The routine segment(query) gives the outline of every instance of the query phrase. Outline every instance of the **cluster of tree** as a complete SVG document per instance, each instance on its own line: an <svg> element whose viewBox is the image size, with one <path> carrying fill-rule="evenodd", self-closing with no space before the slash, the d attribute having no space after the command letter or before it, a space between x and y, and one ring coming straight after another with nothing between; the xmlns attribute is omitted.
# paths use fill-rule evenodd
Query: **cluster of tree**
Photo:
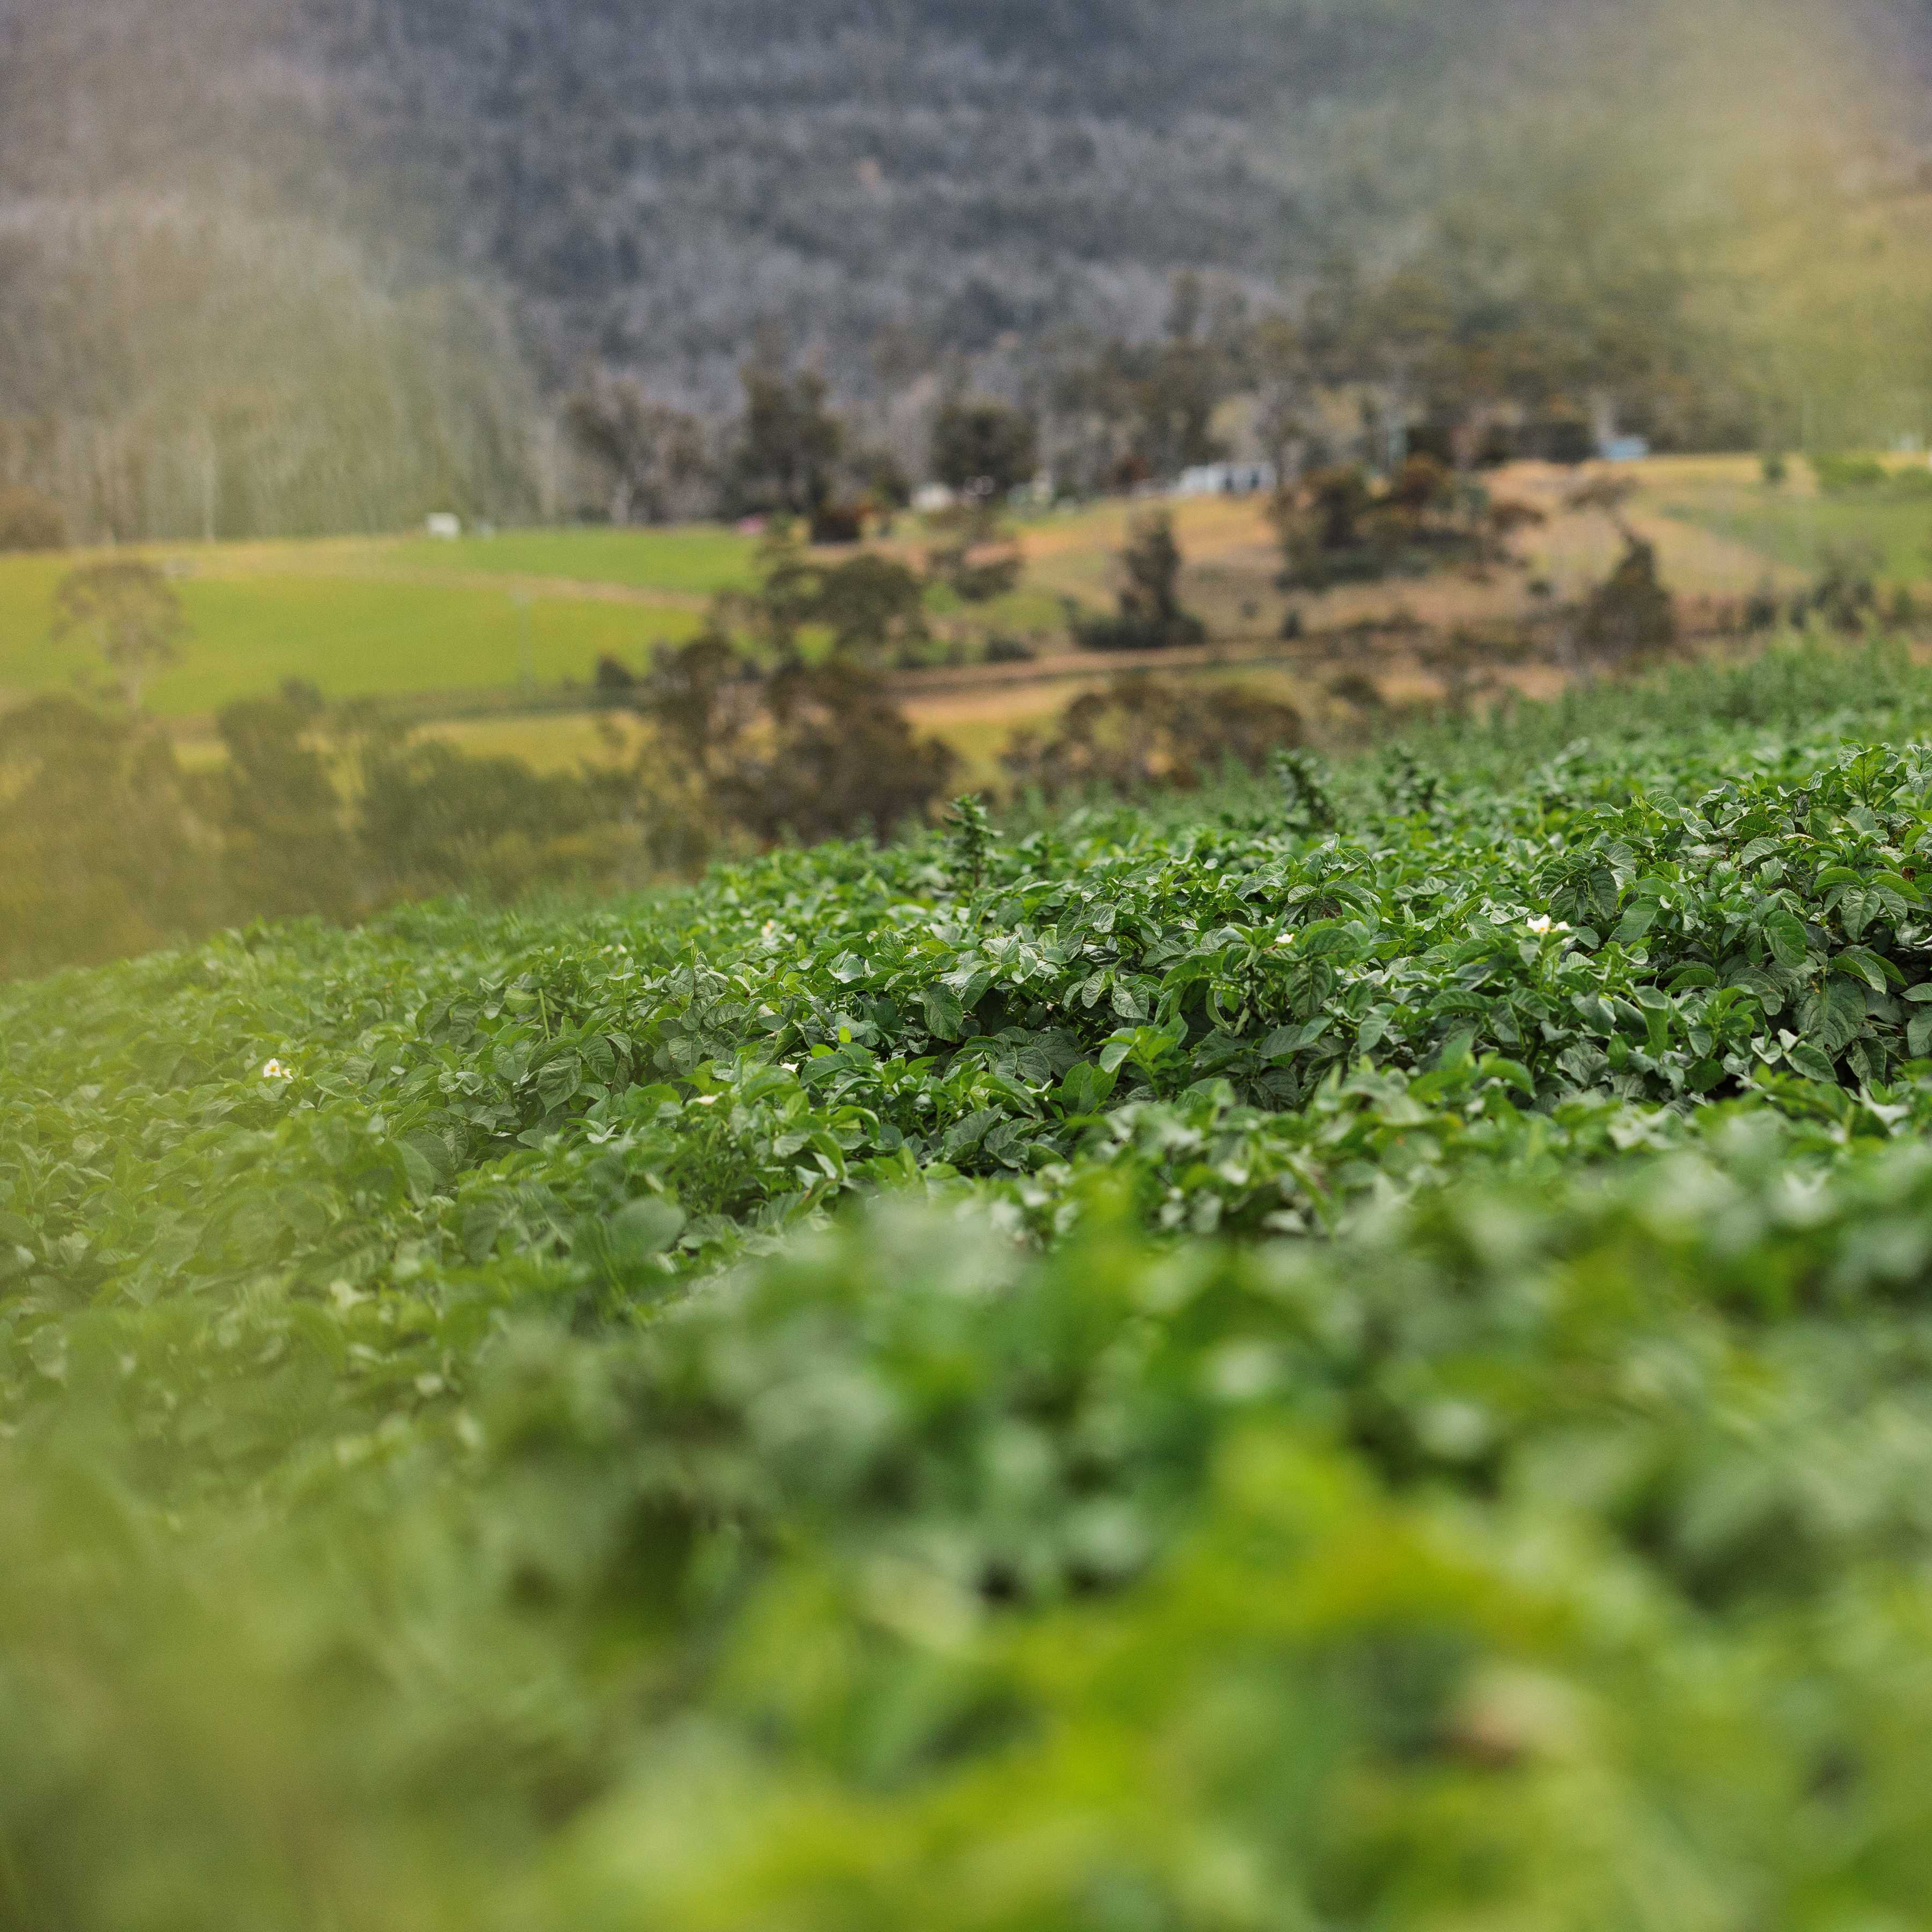
<svg viewBox="0 0 1932 1932"><path fill-rule="evenodd" d="M1384 484L1360 466L1335 465L1284 483L1270 508L1282 552L1282 589L1318 592L1342 583L1375 581L1458 563L1480 568L1510 563L1509 539L1522 529L1546 520L1541 512L1522 503L1494 500L1482 483L1456 476L1433 457L1412 454Z"/></svg>
<svg viewBox="0 0 1932 1932"><path fill-rule="evenodd" d="M1686 220L1666 206L1655 170L1615 146L1578 182L1557 170L1598 242L1589 261L1573 261L1574 229L1551 235L1517 196L1507 222L1488 204L1450 206L1406 263L1376 278L1340 257L1296 292L1261 302L1229 278L1176 274L1163 327L1149 338L1061 333L1007 356L1004 398L955 386L909 413L835 400L828 379L814 370L790 372L771 345L743 370L740 411L710 426L650 398L634 381L592 378L566 411L615 517L660 517L696 508L805 517L821 541L854 535L865 513L900 505L919 474L949 484L969 517L1042 475L1060 494L1086 497L1172 480L1186 470L1234 459L1282 478L1294 495L1289 576L1311 587L1455 554L1493 560L1510 526L1457 479L1522 456L1581 464L1612 429L1645 434L1658 448L1755 446L1779 410L1778 370L1743 357L1735 329L1713 310Z"/></svg>
<svg viewBox="0 0 1932 1932"><path fill-rule="evenodd" d="M1286 248L1312 245L1321 213L1286 193L1268 149L1285 102L1338 104L1381 89L1497 9L1496 0L1449 0L1364 28L1324 0L1204 0L1182 13L1138 0L897 4L894 0L704 0L646 16L530 0L485 0L458 13L412 0L305 0L283 52L328 74L334 106L368 148L446 198L474 257L518 292L527 329L548 367L572 368L587 350L645 376L656 390L718 410L761 320L796 317L801 338L824 345L841 391L869 388L878 344L909 340L936 356L995 351L1004 338L1071 324L1127 338L1156 323L1167 268L1195 260L1265 280ZM1318 140L1314 114L1296 145L1305 158Z"/></svg>
<svg viewBox="0 0 1932 1932"><path fill-rule="evenodd" d="M722 852L853 836L888 837L907 822L931 819L956 784L958 760L947 746L921 737L862 664L842 656L762 669L716 630L661 657L628 698L647 728L628 760L550 775L415 736L370 708L332 708L301 686L228 706L218 720L226 760L213 770L184 770L165 734L143 715L65 696L46 697L0 716L0 976L26 976L128 955L255 919L310 916L349 922L403 901L456 892L510 902L537 890L602 893L692 872ZM1076 700L1050 732L1017 734L1002 761L1016 789L1050 797L1198 787L1234 766L1254 771L1304 736L1294 710L1243 688L1184 685L1135 675Z"/></svg>
<svg viewBox="0 0 1932 1932"><path fill-rule="evenodd" d="M542 774L515 758L475 757L371 712L332 710L299 688L227 707L218 720L226 761L213 772L184 770L167 736L143 716L66 696L44 697L0 716L0 976L20 976L117 957L254 919L309 915L352 921L398 902L456 892L511 902L537 890L601 893L691 872L723 850L862 834L882 836L933 808L953 776L950 751L920 738L856 664L794 664L761 676L715 637L674 652L653 670L638 702L652 727L630 761Z"/></svg>
<svg viewBox="0 0 1932 1932"><path fill-rule="evenodd" d="M869 552L832 564L805 550L789 523L778 522L767 535L757 589L721 594L703 633L686 646L661 652L641 676L608 658L599 672L606 702L634 712L650 728L637 770L657 787L660 809L692 828L722 827L756 844L790 836L808 841L862 832L886 837L904 820L926 816L947 790L957 760L942 742L920 738L878 680L880 669L921 662L928 640L925 582L904 564Z"/></svg>
<svg viewBox="0 0 1932 1932"><path fill-rule="evenodd" d="M495 299L458 284L407 284L328 231L175 198L25 208L0 227L0 488L29 494L50 506L62 533L82 542L393 530L442 508L501 520L538 514L530 435L538 404L505 310Z"/></svg>
<svg viewBox="0 0 1932 1932"><path fill-rule="evenodd" d="M1136 672L1118 675L1104 690L1086 693L1073 700L1049 730L1016 732L1000 761L1018 790L1052 800L1089 795L1137 797L1157 789L1195 790L1233 768L1258 772L1278 754L1301 745L1304 722L1293 707L1240 684L1191 683Z"/></svg>
<svg viewBox="0 0 1932 1932"><path fill-rule="evenodd" d="M613 756L574 773L538 774L514 759L478 758L409 730L372 704L332 707L303 686L229 706L218 720L226 758L215 770L184 771L168 739L139 707L145 681L172 650L181 627L171 586L149 566L116 559L73 572L56 594L64 634L89 639L110 676L94 701L48 697L0 716L0 974L20 974L137 951L221 924L306 914L350 920L400 900L458 891L511 900L540 888L597 892L694 872L721 853L856 835L882 838L935 814L956 782L956 755L917 733L878 674L901 659L921 619L922 581L904 566L869 554L831 564L775 531L758 589L719 598L704 634L635 674L611 662L602 672ZM1198 788L1234 767L1255 772L1280 762L1299 812L1318 826L1323 796L1311 767L1292 757L1306 734L1295 709L1242 684L1157 678L1136 671L1076 698L1050 728L1016 733L1000 760L1015 791L1051 799ZM1625 541L1619 565L1579 604L1548 611L1544 625L1573 669L1617 672L1648 664L1676 647L1680 625L1653 548L1624 522L1620 486L1599 480L1572 498L1609 516ZM1173 613L1179 556L1165 518L1136 527L1120 622L1151 626L1161 608ZM1421 650L1444 676L1452 713L1496 686L1496 663L1536 640L1456 635ZM1876 613L1870 580L1844 561L1792 614L1862 628ZM1379 694L1348 692L1336 694L1376 710Z"/></svg>
<svg viewBox="0 0 1932 1932"><path fill-rule="evenodd" d="M817 544L856 542L869 518L889 518L911 501L914 472L950 485L959 497L959 512L946 529L961 536L952 568L962 596L975 596L964 557L991 540L998 506L1039 472L1038 427L1027 410L997 399L958 394L934 410L927 435L906 459L882 442L867 440L850 412L834 406L829 380L816 368L791 368L770 343L740 370L741 402L736 414L710 421L653 396L634 379L594 371L564 399L562 416L576 454L587 468L583 494L615 524L656 523L700 515L802 520Z"/></svg>
<svg viewBox="0 0 1932 1932"><path fill-rule="evenodd" d="M856 835L881 837L934 812L954 785L958 760L944 743L919 736L878 674L917 650L926 584L907 566L872 554L828 563L782 526L770 534L758 588L720 597L704 634L636 674L608 662L599 679L613 712L611 758L575 773L538 774L514 759L478 758L408 730L374 704L332 706L304 686L228 706L218 719L226 760L215 770L187 771L142 704L147 682L176 654L184 628L178 599L164 573L136 560L108 559L71 572L55 595L58 634L90 648L106 675L91 698L46 697L0 717L0 973L20 974L138 951L224 923L306 914L349 920L402 899L455 891L512 898L539 887L599 892L695 869L721 851ZM1243 692L1172 687L1139 679L1076 702L1052 735L1016 740L1006 763L1017 782L1046 793L1200 783L1230 758L1247 766L1300 736L1294 712Z"/></svg>
<svg viewBox="0 0 1932 1932"><path fill-rule="evenodd" d="M908 361L1008 358L1069 329L1124 350L1095 368L1110 387L1148 382L1171 271L1190 263L1258 296L1306 296L1308 266L1345 243L1366 262L1411 251L1449 306L1451 347L1484 382L1538 417L1591 413L1589 390L1629 386L1634 429L1685 436L1731 413L1708 324L1754 262L1768 198L1800 194L1858 193L1828 147L1840 130L1910 127L1897 47L1924 43L1911 0L1845 0L1824 17L1810 0L1634 0L1614 8L1549 0L1527 33L1521 0L1208 0L1180 10L1132 0L903 6L887 0L802 0L776 13L750 0L707 0L644 22L533 0L488 0L454 17L411 0L308 0L278 51L329 76L332 105L372 155L399 158L448 196L475 257L513 289L544 364L566 368L592 352L670 394L718 411L760 323L781 315L823 349L842 394L880 393ZM1441 345L1402 339L1410 317L1397 291L1380 379L1393 389L1434 379ZM1143 454L1160 472L1198 432L1178 367Z"/></svg>
<svg viewBox="0 0 1932 1932"><path fill-rule="evenodd" d="M629 754L573 774L538 774L514 759L474 758L410 731L371 704L332 708L302 687L227 707L218 721L227 758L218 772L187 772L142 704L148 681L176 655L185 627L178 598L163 572L139 560L107 559L70 572L55 592L56 639L86 644L107 675L92 698L45 698L0 717L0 972L17 974L124 953L230 921L308 913L350 919L395 900L456 890L512 898L538 886L602 890L700 866L720 849L892 831L904 820L928 814L948 788L956 760L944 744L918 736L876 676L924 640L924 583L903 565L868 554L832 566L811 556L782 526L772 533L759 589L719 598L706 633L636 678L613 662L601 674L608 699L635 712L646 729Z"/></svg>
<svg viewBox="0 0 1932 1932"><path fill-rule="evenodd" d="M812 558L782 526L772 534L759 589L719 598L706 633L636 677L612 663L601 677L608 698L635 713L646 728L628 754L573 774L538 774L514 759L476 758L412 733L375 704L331 706L304 687L228 706L217 721L227 757L218 772L186 772L142 704L148 681L176 655L186 625L172 584L152 564L114 557L69 572L55 595L56 638L86 645L107 675L91 698L45 698L0 716L0 972L18 974L133 951L224 922L301 914L352 918L394 901L456 890L512 898L536 887L603 890L701 866L718 850L892 831L932 811L950 783L956 759L944 744L919 737L877 677L924 639L924 584L904 566L868 554L833 566Z"/></svg>
<svg viewBox="0 0 1932 1932"><path fill-rule="evenodd" d="M782 358L761 354L741 370L742 406L736 416L710 420L652 396L633 379L596 372L565 398L562 412L574 449L604 499L598 506L614 523L662 523L694 516L802 518L816 544L856 542L870 517L890 514L909 502L913 484L891 452L862 442L847 416L832 407L828 380L816 368L788 369Z"/></svg>
<svg viewBox="0 0 1932 1932"><path fill-rule="evenodd" d="M712 603L710 629L758 669L778 670L803 661L808 632L821 637L835 659L870 670L918 662L928 637L925 584L908 566L869 551L832 563L804 548L792 524L782 519L772 524L761 546L757 588L723 592Z"/></svg>
<svg viewBox="0 0 1932 1932"><path fill-rule="evenodd" d="M1896 586L1888 603L1881 598L1878 579L1882 562L1881 554L1870 544L1855 542L1825 546L1816 575L1810 584L1782 600L1767 588L1754 602L1754 628L1770 629L1782 618L1800 630L1816 624L1846 638L1868 633L1882 620L1897 632L1908 634L1918 626L1922 614L1909 586Z"/></svg>
<svg viewBox="0 0 1932 1932"><path fill-rule="evenodd" d="M662 656L638 688L634 706L654 728L646 755L651 770L668 782L682 822L693 826L727 826L762 846L790 837L806 842L860 834L887 837L904 821L926 818L950 788L958 760L950 748L936 740L922 739L861 662L837 651L818 662L790 655L770 670L760 670L725 634L715 629Z"/></svg>
<svg viewBox="0 0 1932 1932"><path fill-rule="evenodd" d="M1392 473L1405 440L1457 468L1512 452L1578 455L1614 426L1669 447L1846 446L1932 427L1932 359L1918 321L1932 285L1919 220L1910 122L1867 48L1924 44L1908 0L1844 0L1828 36L1806 0L1551 3L1526 34L1520 0L1206 0L1181 12L1136 0L970 6L802 0L776 16L747 0L706 0L640 22L593 6L490 0L455 14L413 0L74 0L0 10L0 174L12 194L0 240L0 482L35 488L81 538L393 527L443 506L482 516L789 512L833 535L925 472L968 488L1042 468L1076 493L1128 488L1232 450L1303 470L1366 462ZM778 317L818 375L759 345ZM733 386L748 355L760 376L740 411ZM944 401L982 390L1020 417Z"/></svg>

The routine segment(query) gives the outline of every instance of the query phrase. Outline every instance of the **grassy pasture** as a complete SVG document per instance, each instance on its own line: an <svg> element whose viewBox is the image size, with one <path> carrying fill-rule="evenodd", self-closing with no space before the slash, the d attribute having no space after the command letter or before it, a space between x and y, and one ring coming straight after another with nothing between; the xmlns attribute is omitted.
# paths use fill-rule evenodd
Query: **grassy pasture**
<svg viewBox="0 0 1932 1932"><path fill-rule="evenodd" d="M178 664L155 681L151 701L163 716L188 718L298 676L337 697L514 684L526 673L540 682L587 678L604 652L637 658L655 643L682 640L697 630L709 592L747 576L753 550L748 540L717 532L533 532L454 545L422 540L172 547L151 553L179 572L176 584L193 630ZM74 558L0 558L0 700L62 687L91 665L80 646L56 647L49 639L54 587Z"/></svg>
<svg viewBox="0 0 1932 1932"><path fill-rule="evenodd" d="M398 539L380 547L380 561L385 568L446 575L454 568L478 574L548 579L703 598L749 581L756 544L734 530L710 524L662 530L596 528L506 531L488 538L468 538L457 544L422 536Z"/></svg>
<svg viewBox="0 0 1932 1932"><path fill-rule="evenodd" d="M1772 562L1808 574L1820 568L1828 551L1852 553L1876 560L1878 576L1886 583L1916 584L1932 576L1932 502L1857 501L1742 486L1670 504L1666 514L1681 522L1754 551Z"/></svg>

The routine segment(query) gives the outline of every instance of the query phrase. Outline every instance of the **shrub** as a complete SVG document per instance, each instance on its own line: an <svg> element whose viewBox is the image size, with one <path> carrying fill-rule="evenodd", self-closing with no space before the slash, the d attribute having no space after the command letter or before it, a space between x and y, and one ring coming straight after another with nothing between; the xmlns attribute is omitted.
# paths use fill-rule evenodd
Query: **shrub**
<svg viewBox="0 0 1932 1932"><path fill-rule="evenodd" d="M1810 459L1820 488L1828 495L1861 494L1882 490L1888 482L1888 472L1883 464L1870 457L1837 454L1823 454Z"/></svg>
<svg viewBox="0 0 1932 1932"><path fill-rule="evenodd" d="M1328 682L1328 694L1340 703L1364 713L1376 714L1386 711L1388 704L1379 685L1369 675L1358 671L1340 674Z"/></svg>
<svg viewBox="0 0 1932 1932"><path fill-rule="evenodd" d="M1879 616L1879 598L1876 577L1881 560L1868 545L1827 545L1823 550L1820 573L1813 585L1793 600L1791 611L1792 622L1801 626L1815 619L1842 635L1857 635L1870 626Z"/></svg>
<svg viewBox="0 0 1932 1932"><path fill-rule="evenodd" d="M65 517L57 506L32 490L21 488L0 488L0 554L58 550L68 548L69 536Z"/></svg>
<svg viewBox="0 0 1932 1932"><path fill-rule="evenodd" d="M1040 653L1035 646L1025 640L997 632L988 638L985 651L985 661L990 664L1012 664L1036 661Z"/></svg>
<svg viewBox="0 0 1932 1932"><path fill-rule="evenodd" d="M590 891L640 882L639 843L625 828L631 814L628 789L617 773L539 774L514 758L470 757L447 743L383 734L362 748L356 824L364 860L379 898L419 897L472 890L507 902L540 886Z"/></svg>
<svg viewBox="0 0 1932 1932"><path fill-rule="evenodd" d="M278 917L309 912L345 920L362 908L358 856L341 796L316 737L326 718L320 705L286 694L231 704L218 716L218 727L229 758L210 790L223 837L223 865L227 902L247 917Z"/></svg>
<svg viewBox="0 0 1932 1932"><path fill-rule="evenodd" d="M634 691L638 681L634 673L621 660L610 653L600 654L595 668L593 685L601 699L609 704L622 704Z"/></svg>
<svg viewBox="0 0 1932 1932"><path fill-rule="evenodd" d="M956 760L950 749L936 740L921 740L872 674L842 656L814 666L796 658L761 676L716 631L662 657L643 687L640 707L656 726L659 740L645 759L668 759L686 814L734 826L760 842L890 833L903 818L925 817L946 791Z"/></svg>
<svg viewBox="0 0 1932 1932"><path fill-rule="evenodd" d="M833 650L854 660L875 664L914 654L930 637L925 617L923 586L917 577L902 562L869 554L821 572L807 620L830 631Z"/></svg>
<svg viewBox="0 0 1932 1932"><path fill-rule="evenodd" d="M988 502L976 501L928 519L940 539L928 551L925 568L928 580L944 586L968 604L993 602L1016 588L1024 573L1024 559L1017 545L1003 539L998 514Z"/></svg>
<svg viewBox="0 0 1932 1932"><path fill-rule="evenodd" d="M1507 562L1508 537L1542 518L1525 506L1491 504L1485 490L1462 485L1445 466L1428 454L1415 454L1384 487L1376 488L1358 467L1343 466L1318 470L1277 494L1270 511L1283 556L1280 588L1319 592L1340 584L1376 581L1456 563Z"/></svg>
<svg viewBox="0 0 1932 1932"><path fill-rule="evenodd" d="M1619 668L1649 662L1676 649L1678 633L1673 602L1659 577L1654 546L1627 532L1624 554L1608 579L1593 590L1580 614L1575 632L1579 646L1588 658Z"/></svg>
<svg viewBox="0 0 1932 1932"><path fill-rule="evenodd" d="M1598 440L1590 422L1575 416L1555 416L1532 425L1526 441L1528 452L1553 464L1574 468L1591 461L1598 454Z"/></svg>
<svg viewBox="0 0 1932 1932"><path fill-rule="evenodd" d="M816 546L844 546L859 543L863 538L866 508L862 503L839 502L827 503L813 508L809 518L810 542Z"/></svg>
<svg viewBox="0 0 1932 1932"><path fill-rule="evenodd" d="M189 628L178 596L160 568L139 559L112 558L73 569L56 586L52 634L57 643L78 637L92 644L119 687L122 698L130 712L140 710L148 681L157 672L176 662Z"/></svg>
<svg viewBox="0 0 1932 1932"><path fill-rule="evenodd" d="M866 833L886 838L903 820L925 818L950 789L957 761L951 749L938 740L918 739L904 715L879 688L876 680L853 664L835 661L818 666L784 666L764 685L763 695L772 730L769 748L750 742L736 748L712 787L712 796L729 819L767 844L788 837L807 843Z"/></svg>
<svg viewBox="0 0 1932 1932"><path fill-rule="evenodd" d="M988 500L1002 500L1016 487L1031 480L1039 467L1038 434L1030 414L995 400L962 397L943 404L934 420L931 443L931 469L934 478L956 490L974 493Z"/></svg>
<svg viewBox="0 0 1932 1932"><path fill-rule="evenodd" d="M1119 593L1118 614L1112 618L1094 617L1073 610L1070 618L1075 641L1080 648L1096 650L1150 650L1198 645L1206 640L1206 626L1180 604L1179 584L1183 560L1170 513L1159 511L1137 520L1118 563L1125 580Z"/></svg>
<svg viewBox="0 0 1932 1932"><path fill-rule="evenodd" d="M0 715L0 976L27 975L150 950L166 940L204 932L221 907L215 833L192 810L188 787L166 738L140 720L105 713L70 698L52 696Z"/></svg>
<svg viewBox="0 0 1932 1932"><path fill-rule="evenodd" d="M1932 470L1922 459L1900 467L1891 467L1874 457L1827 454L1812 458L1811 463L1820 488L1826 495L1862 497L1895 502L1918 502L1932 497Z"/></svg>

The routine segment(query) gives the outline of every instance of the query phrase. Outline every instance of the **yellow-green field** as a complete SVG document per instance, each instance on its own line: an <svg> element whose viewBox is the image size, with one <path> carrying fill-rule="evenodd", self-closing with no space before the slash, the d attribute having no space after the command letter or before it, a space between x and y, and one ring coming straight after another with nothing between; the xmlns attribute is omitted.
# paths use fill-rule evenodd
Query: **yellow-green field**
<svg viewBox="0 0 1932 1932"><path fill-rule="evenodd" d="M192 629L179 664L155 680L150 702L174 723L190 754L211 742L211 716L224 704L299 677L332 697L484 690L588 680L607 652L638 664L656 644L692 635L715 593L754 580L758 540L716 526L667 530L539 530L440 542L423 537L154 547L146 551L174 575ZM1666 579L1682 592L1738 594L1770 575L1787 584L1815 570L1826 547L1863 544L1876 554L1887 583L1915 583L1932 574L1932 505L1821 499L1802 465L1781 490L1766 488L1754 459L1660 459L1622 472L1640 487L1629 515L1658 546ZM1571 473L1524 464L1493 479L1496 494L1534 503L1550 517L1522 543L1526 569L1351 588L1295 601L1310 629L1336 628L1402 612L1441 629L1520 609L1527 577L1546 578L1560 596L1575 596L1613 562L1619 541L1607 518L1564 510ZM1045 655L1064 650L1064 601L1102 603L1136 506L1114 503L1029 518L1018 532L1028 563L1023 587L999 603L968 613L936 592L930 608L940 637L999 632L1027 638ZM1276 550L1261 502L1213 499L1173 506L1188 567L1186 595L1220 638L1266 638L1277 631L1289 602L1275 586ZM0 557L0 705L97 673L78 644L56 646L49 635L53 589L75 557ZM1079 687L1072 682L964 694L936 694L912 706L917 722L952 741L976 772L988 770L1008 730L1051 714ZM604 752L596 722L583 716L513 717L437 728L470 745L556 766ZM880 548L917 564L926 540L916 520L906 519Z"/></svg>
<svg viewBox="0 0 1932 1932"><path fill-rule="evenodd" d="M1888 584L1913 585L1932 576L1932 502L1870 501L1824 497L1802 488L1768 489L1760 482L1703 491L1665 512L1684 523L1740 545L1780 564L1805 572L1816 572L1832 552L1856 556Z"/></svg>
<svg viewBox="0 0 1932 1932"><path fill-rule="evenodd" d="M656 644L692 634L712 592L750 580L754 546L733 532L694 529L670 532L536 531L447 543L418 539L165 546L145 551L172 574L192 630L179 664L155 680L150 701L163 716L188 717L299 676L333 697L515 685L526 675L541 682L587 678L606 652L636 660ZM74 557L0 558L0 699L62 686L91 667L78 646L56 646L50 637L53 590Z"/></svg>

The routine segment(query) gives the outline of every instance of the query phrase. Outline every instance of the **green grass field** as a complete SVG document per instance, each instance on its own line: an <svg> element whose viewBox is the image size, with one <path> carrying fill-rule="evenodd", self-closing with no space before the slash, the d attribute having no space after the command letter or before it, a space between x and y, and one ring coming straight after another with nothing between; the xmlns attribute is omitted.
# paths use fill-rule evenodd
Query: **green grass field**
<svg viewBox="0 0 1932 1932"><path fill-rule="evenodd" d="M422 536L401 539L380 546L381 560L386 567L443 573L451 571L556 579L650 591L703 596L749 581L756 543L734 530L700 524L662 531L598 528L508 531L452 543Z"/></svg>
<svg viewBox="0 0 1932 1932"><path fill-rule="evenodd" d="M749 578L754 546L732 533L701 530L664 532L532 532L451 544L423 540L175 547L151 553L182 570L177 586L192 629L179 664L155 681L150 701L163 716L192 716L299 676L335 697L515 684L526 674L540 682L587 679L605 652L636 660L655 643L680 640L696 632L709 593ZM60 688L96 669L80 645L57 646L50 639L53 590L73 558L0 558L0 698Z"/></svg>
<svg viewBox="0 0 1932 1932"><path fill-rule="evenodd" d="M1809 572L1820 569L1828 552L1862 554L1876 560L1879 578L1888 584L1918 584L1932 576L1932 503L1832 499L1745 486L1704 490L1694 500L1668 503L1665 514L1762 554L1767 560Z"/></svg>

